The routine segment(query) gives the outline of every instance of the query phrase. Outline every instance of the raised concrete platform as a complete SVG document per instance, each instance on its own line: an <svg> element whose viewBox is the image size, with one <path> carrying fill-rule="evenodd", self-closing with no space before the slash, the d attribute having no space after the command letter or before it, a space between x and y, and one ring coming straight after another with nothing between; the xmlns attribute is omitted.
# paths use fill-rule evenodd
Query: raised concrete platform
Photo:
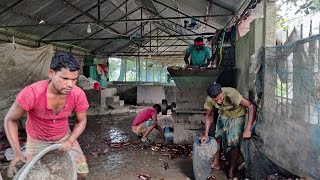
<svg viewBox="0 0 320 180"><path fill-rule="evenodd" d="M128 113L129 111L129 107L125 107L125 104L123 100L120 100L120 98L117 94L117 88L105 88L107 89L99 90L100 91L92 90L85 90L89 103L90 107L88 111L87 112L88 115L98 115L109 114Z"/></svg>
<svg viewBox="0 0 320 180"><path fill-rule="evenodd" d="M120 114L129 113L130 106L122 106L124 107L114 108L116 109L108 108L100 108L102 107L98 108L90 107L87 111L87 115L99 115L116 114Z"/></svg>

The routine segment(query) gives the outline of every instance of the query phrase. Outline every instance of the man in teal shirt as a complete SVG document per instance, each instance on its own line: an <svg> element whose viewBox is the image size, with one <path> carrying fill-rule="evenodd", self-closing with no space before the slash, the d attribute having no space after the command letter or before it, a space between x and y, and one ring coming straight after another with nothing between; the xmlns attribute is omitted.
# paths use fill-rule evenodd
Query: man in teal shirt
<svg viewBox="0 0 320 180"><path fill-rule="evenodd" d="M189 47L186 51L186 56L185 54L184 60L186 64L186 68L191 67L205 67L209 65L210 61L210 50L208 47L204 46L203 38L199 37L198 36L195 40L193 45L189 46ZM189 57L191 54L190 63L189 61Z"/></svg>

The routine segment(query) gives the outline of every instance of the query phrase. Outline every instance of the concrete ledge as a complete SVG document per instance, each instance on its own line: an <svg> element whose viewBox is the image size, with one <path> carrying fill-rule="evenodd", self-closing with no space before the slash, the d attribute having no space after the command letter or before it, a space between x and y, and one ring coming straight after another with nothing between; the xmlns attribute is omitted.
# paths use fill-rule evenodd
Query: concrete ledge
<svg viewBox="0 0 320 180"><path fill-rule="evenodd" d="M106 101L107 103L116 101L120 100L120 97L118 96L114 96L110 97L106 97Z"/></svg>
<svg viewBox="0 0 320 180"><path fill-rule="evenodd" d="M117 100L119 101L109 102L105 105L110 106L115 108L119 107L123 107L124 105L124 101L122 100Z"/></svg>
<svg viewBox="0 0 320 180"><path fill-rule="evenodd" d="M196 126L189 123L174 123L174 127L173 125L174 130L173 134L175 143L184 144L192 144L193 142L194 137L198 136L202 136L204 131L204 127L203 129L202 126Z"/></svg>
<svg viewBox="0 0 320 180"><path fill-rule="evenodd" d="M102 90L101 91L101 105L102 107L106 107L107 106L106 101L106 97L111 97L115 95L116 93L117 95L117 88L107 88Z"/></svg>
<svg viewBox="0 0 320 180"><path fill-rule="evenodd" d="M101 91L101 97L109 97L113 96L117 94L117 88L107 88L102 90Z"/></svg>
<svg viewBox="0 0 320 180"><path fill-rule="evenodd" d="M129 107L127 107L123 106L125 107L118 107L114 109L102 109L99 114L99 115L114 114L120 114L129 113Z"/></svg>

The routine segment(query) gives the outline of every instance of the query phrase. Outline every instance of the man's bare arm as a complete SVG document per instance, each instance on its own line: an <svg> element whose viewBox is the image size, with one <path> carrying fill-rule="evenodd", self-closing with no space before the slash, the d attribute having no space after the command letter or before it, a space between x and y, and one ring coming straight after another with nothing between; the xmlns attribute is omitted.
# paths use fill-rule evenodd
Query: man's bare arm
<svg viewBox="0 0 320 180"><path fill-rule="evenodd" d="M84 112L76 112L76 115L77 121L75 125L71 134L67 140L63 142L61 148L60 146L59 151L68 151L72 149L73 144L82 133L86 127L87 119L86 111Z"/></svg>
<svg viewBox="0 0 320 180"><path fill-rule="evenodd" d="M188 65L190 64L188 57L189 59L190 53L186 52L184 59L184 60L187 66Z"/></svg>
<svg viewBox="0 0 320 180"><path fill-rule="evenodd" d="M251 133L252 125L256 117L256 113L257 109L255 105L250 101L247 99L243 97L240 103L240 104L248 109L248 118L246 122L246 128L244 132L244 138L249 138L251 137Z"/></svg>
<svg viewBox="0 0 320 180"><path fill-rule="evenodd" d="M15 101L9 110L5 117L4 122L4 127L7 138L15 154L22 155L21 149L18 137L18 127L17 123L23 116L26 112L19 104Z"/></svg>
<svg viewBox="0 0 320 180"><path fill-rule="evenodd" d="M153 120L156 125L157 123L157 115L152 115L152 120Z"/></svg>
<svg viewBox="0 0 320 180"><path fill-rule="evenodd" d="M83 132L86 126L87 122L87 115L86 111L84 112L76 112L76 115L77 121L69 138L68 139L72 144Z"/></svg>
<svg viewBox="0 0 320 180"><path fill-rule="evenodd" d="M208 109L206 110L205 123L205 135L208 136L209 132L212 122L212 117L213 111L212 109Z"/></svg>
<svg viewBox="0 0 320 180"><path fill-rule="evenodd" d="M159 124L158 126L157 119L157 115L153 115L152 118L152 119L154 122L155 128L163 134L164 134L164 132L161 126Z"/></svg>
<svg viewBox="0 0 320 180"><path fill-rule="evenodd" d="M208 140L208 136L212 121L212 117L213 111L212 109L208 109L206 110L205 123L205 132L203 136L201 138L201 143L207 142Z"/></svg>
<svg viewBox="0 0 320 180"><path fill-rule="evenodd" d="M7 176L12 178L17 171L16 167L15 167L18 162L26 162L25 158L23 156L21 149L20 143L18 137L18 127L17 122L22 118L26 111L15 101L9 110L5 117L4 122L4 127L6 135L11 147L12 148L14 152L14 156L12 160L11 160L7 170Z"/></svg>

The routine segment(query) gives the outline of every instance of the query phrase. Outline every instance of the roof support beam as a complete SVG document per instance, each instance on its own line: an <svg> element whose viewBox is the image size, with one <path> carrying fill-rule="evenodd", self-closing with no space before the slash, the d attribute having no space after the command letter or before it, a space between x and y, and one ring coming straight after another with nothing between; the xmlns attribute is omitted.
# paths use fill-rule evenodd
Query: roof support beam
<svg viewBox="0 0 320 180"><path fill-rule="evenodd" d="M165 48L165 49L161 52L157 54L160 55L165 52L171 52L169 51L165 51L171 47L173 47L174 44L180 40L177 40L169 46ZM175 51L173 52L177 52L179 51Z"/></svg>
<svg viewBox="0 0 320 180"><path fill-rule="evenodd" d="M110 40L125 39L129 40L131 38L129 37L116 37L112 38L100 38L80 39L57 39L47 40L43 40L43 42L59 42L76 41L88 41L105 40ZM198 34L187 34L183 35L181 34L177 35L161 36L152 36L152 38L165 38L178 37L182 37L199 36L207 36L205 35L211 36L215 34L213 33L200 33ZM148 39L151 37L143 37L140 39Z"/></svg>
<svg viewBox="0 0 320 180"><path fill-rule="evenodd" d="M117 57L117 56L119 57L124 56L124 57L128 56L130 56L128 57L133 56L148 57L150 54L139 54L141 55L135 54L113 54L109 56L112 57ZM167 57L165 56L172 57L180 57L182 56L183 58L184 54L182 53L178 53L180 54L167 54L157 55L153 55L151 54L153 57Z"/></svg>
<svg viewBox="0 0 320 180"><path fill-rule="evenodd" d="M168 37L167 39L163 41L160 45L160 46L167 42L169 39ZM151 52L155 52L157 49L157 55L158 53L158 48L154 48ZM177 42L179 40L178 38ZM162 31L162 30L161 29L161 31ZM163 32L164 32L164 31L163 30ZM175 32L175 34L176 34L176 33ZM158 35L157 34L157 36L158 36ZM158 44L158 46L159 46L159 45Z"/></svg>
<svg viewBox="0 0 320 180"><path fill-rule="evenodd" d="M139 27L139 26L129 31L135 31L129 35L126 36L129 37L140 29L138 29ZM163 12L166 8L161 11L157 13L159 14L156 14L156 17ZM126 44L125 45L121 47L121 49L129 44L130 43ZM148 22L144 22L143 25L146 25L147 23ZM149 32L150 34L152 33L150 32ZM150 35L149 37L151 38ZM141 9L140 7L139 9ZM130 41L132 41L131 39ZM126 16L127 18L127 15ZM136 29L138 30L135 30ZM128 32L127 33L128 35Z"/></svg>
<svg viewBox="0 0 320 180"><path fill-rule="evenodd" d="M146 24L143 24L143 22L140 22L140 35L142 38L143 30L143 29ZM142 42L141 43L137 43L134 41L135 44L138 45L138 51L140 51L140 49ZM142 20L143 16L143 12L141 7L140 9L140 17ZM150 37L152 33L151 31L151 27L149 33L150 33ZM141 48L146 49L144 50L149 51L144 47Z"/></svg>
<svg viewBox="0 0 320 180"><path fill-rule="evenodd" d="M99 23L101 19L100 14L100 6L101 4L100 0L98 0L98 21Z"/></svg>
<svg viewBox="0 0 320 180"><path fill-rule="evenodd" d="M126 1L122 3L112 11L101 20L103 21L108 17L114 12L122 7L126 2ZM113 3L112 2L112 4L113 4Z"/></svg>
<svg viewBox="0 0 320 180"><path fill-rule="evenodd" d="M66 0L62 0L73 8L79 11L83 14L94 20L97 24L101 24L100 23L98 19L87 12L83 11L77 7L75 6L71 3ZM120 34L121 34L121 33L114 29L109 26L108 27L108 28L115 32L115 33ZM107 26L104 24L102 23L105 29ZM100 6L99 4L98 7Z"/></svg>
<svg viewBox="0 0 320 180"><path fill-rule="evenodd" d="M128 0L126 0L125 3L126 4L125 9L125 13L126 21L128 18L128 2L127 4ZM127 36L128 31L128 25L127 21L125 27L126 31L125 30Z"/></svg>
<svg viewBox="0 0 320 180"><path fill-rule="evenodd" d="M236 26L239 22L241 22L244 17L244 15L249 9L252 4L256 2L255 0L251 0L251 1L241 14L239 17L241 17L235 22Z"/></svg>
<svg viewBox="0 0 320 180"><path fill-rule="evenodd" d="M0 16L1 15L7 11L11 9L19 4L23 1L25 0L20 0L16 2L8 7L2 11L0 12Z"/></svg>
<svg viewBox="0 0 320 180"><path fill-rule="evenodd" d="M142 47L169 47L173 46L178 47L187 47L191 45L185 44L177 44L175 45L165 45L151 46L147 45L149 46L139 46Z"/></svg>
<svg viewBox="0 0 320 180"><path fill-rule="evenodd" d="M101 20L100 23L115 23L134 22L154 22L166 20L175 24L183 28L184 28L184 27L179 24L172 21L170 20L177 19L184 19L187 17L161 17L161 16L158 18L152 18L134 19L129 19L121 20L123 19L117 20ZM0 26L0 28L12 28L29 27L33 27L52 26L63 26L70 25L85 24L92 23L92 21L86 21L84 22L75 22L57 23L38 24L14 25L2 26ZM196 17L209 17L204 15L202 16L193 16ZM146 10L154 14L154 12L152 12L144 8ZM223 16L232 16L230 15L220 15ZM190 32L191 30L188 29ZM73 18L72 22L74 20ZM131 14L134 12L130 13ZM80 16L82 16L81 14ZM211 17L213 17L212 15ZM188 28L185 28L186 29Z"/></svg>
<svg viewBox="0 0 320 180"><path fill-rule="evenodd" d="M163 3L158 1L159 0L151 0L166 7L171 9L172 10L177 12L189 18L193 18L192 17L182 12L167 5ZM203 21L196 19L195 20L203 24L205 24L205 25L214 29L218 29L217 28L208 24Z"/></svg>
<svg viewBox="0 0 320 180"><path fill-rule="evenodd" d="M103 46L101 46L97 48L90 52L93 54L95 54L98 50L111 43L113 41L111 41L107 43L102 45ZM137 28L135 28L129 31L129 32L133 31L135 31L131 33L128 37L129 37L136 32L140 30L140 28L139 27L141 26L135 27ZM118 49L123 49L123 47L127 46L127 44L123 46ZM143 23L143 25L145 25L148 23ZM154 29L152 32L148 32L151 34L154 30L155 31ZM115 39L117 38L113 39L113 40L117 40ZM142 39L147 39L145 38L144 38ZM136 43L135 43L136 45L138 44Z"/></svg>
<svg viewBox="0 0 320 180"><path fill-rule="evenodd" d="M104 29L101 29L93 33L90 33L92 34L88 36L84 39L88 39L98 33L102 31ZM135 12L141 8L139 7L129 13L128 15L129 15ZM123 16L117 20L120 20L126 17L126 16L127 15ZM104 28L107 28L115 23L116 22L109 24L108 25L107 27ZM73 45L78 45L81 43L77 42L79 43L73 43Z"/></svg>
<svg viewBox="0 0 320 180"><path fill-rule="evenodd" d="M99 47L91 51L91 54L95 54L98 50L111 43L113 41L111 41L107 43L102 45L102 46ZM130 32L133 31L135 32L133 32L127 37L129 37L139 30L139 26L135 28L134 28L125 34L131 33ZM117 40L117 38L113 38L115 39L109 39L112 40ZM146 24L145 22L144 24Z"/></svg>
<svg viewBox="0 0 320 180"><path fill-rule="evenodd" d="M95 54L95 52L104 47L113 42L112 41L112 40L108 42L103 44L103 45L100 46L96 48L89 53L94 54Z"/></svg>
<svg viewBox="0 0 320 180"><path fill-rule="evenodd" d="M255 0L247 0L249 1L244 1L239 8L235 14L234 17L230 19L230 21L226 24L224 29L230 25L232 23L236 24L241 20L242 20L244 14L248 9L253 2L255 2ZM241 17L236 21L234 21L234 20L239 13L240 13L242 14L238 17ZM244 6L245 6L244 10L241 12L240 12L241 10Z"/></svg>
<svg viewBox="0 0 320 180"><path fill-rule="evenodd" d="M138 54L138 50L137 52L130 52L122 51L124 52L119 52L113 53L115 54L121 54L119 53L124 54ZM148 54L155 55L159 55L161 54L156 54L148 52L143 51L142 53L140 50L140 54ZM179 50L181 51L164 51L169 53L178 52L184 52L184 50ZM114 54L112 53L110 52L102 52L104 53Z"/></svg>
<svg viewBox="0 0 320 180"><path fill-rule="evenodd" d="M164 18L164 20L166 20L182 28L185 28L179 24L175 22ZM154 10L144 8L145 10L151 13L156 15L158 13L154 12L152 11ZM187 43L188 43L186 40L179 38L181 40ZM189 31L193 33L197 33L191 30L187 29ZM159 12L158 15L159 16L162 18L164 17L160 16L160 13ZM166 9L165 7L165 9L160 12L162 12ZM189 38L188 40L190 40Z"/></svg>
<svg viewBox="0 0 320 180"><path fill-rule="evenodd" d="M147 41L145 42L142 41L141 44L137 43L134 41L133 41L135 45L137 45L138 50L140 46L141 48L142 46L140 45L145 44L149 43L148 42L149 39L150 41L150 35L148 37L148 34L151 34L158 29L155 29L146 34L146 36L143 36L145 37L138 40L145 40ZM148 46L144 47L146 46L144 46L143 45L143 49L149 52L149 50L145 48ZM123 49L124 46L127 46L125 45L120 48L118 49ZM144 25L146 25L145 23Z"/></svg>
<svg viewBox="0 0 320 180"><path fill-rule="evenodd" d="M67 22L68 23L63 23L58 26L60 27L58 27L44 36L39 39L38 41L40 41L52 34L56 32L57 31L62 28L69 23L70 23L83 15L84 14L80 14L76 16ZM97 7L99 5L95 5L91 7L84 12L88 12ZM105 2L108 0L102 0L100 3L100 5Z"/></svg>
<svg viewBox="0 0 320 180"><path fill-rule="evenodd" d="M235 12L235 11L231 9L221 5L217 3L212 0L208 0L209 2L215 5L228 11L232 13L233 15Z"/></svg>
<svg viewBox="0 0 320 180"><path fill-rule="evenodd" d="M176 33L182 34L178 32L170 27L167 26L162 23L157 22L157 24L163 27L175 32ZM169 34L171 33L168 33L169 32L163 31ZM190 37L188 40L192 40ZM194 32L192 32L196 34L198 33ZM186 43L189 43L187 42L183 41Z"/></svg>

